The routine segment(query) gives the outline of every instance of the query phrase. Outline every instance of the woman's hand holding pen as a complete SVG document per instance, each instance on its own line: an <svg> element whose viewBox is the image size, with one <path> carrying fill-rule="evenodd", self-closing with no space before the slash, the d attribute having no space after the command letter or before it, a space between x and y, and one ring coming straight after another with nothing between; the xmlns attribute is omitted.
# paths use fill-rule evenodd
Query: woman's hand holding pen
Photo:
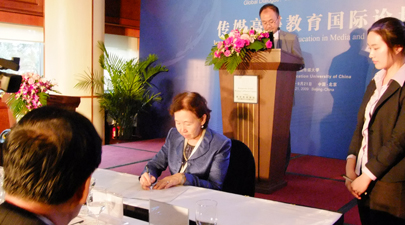
<svg viewBox="0 0 405 225"><path fill-rule="evenodd" d="M360 197L363 193L367 196L367 192L366 191L368 187L372 180L364 173L362 174L354 180L353 181L351 184L352 193L356 198L361 199L361 197Z"/></svg>
<svg viewBox="0 0 405 225"><path fill-rule="evenodd" d="M367 194L366 190L371 182L371 179L365 174L360 175L362 176L357 177L357 175L355 174L351 176L342 175L345 179L345 184L348 189L352 194L352 195L358 199L361 199L361 195L364 193L366 196Z"/></svg>
<svg viewBox="0 0 405 225"><path fill-rule="evenodd" d="M357 174L355 172L356 163L356 159L354 158L348 158L346 162L346 175L342 175L345 179L345 185L351 194L358 199L360 199L360 195L356 194L358 193L354 191L352 187L352 182L357 178Z"/></svg>
<svg viewBox="0 0 405 225"><path fill-rule="evenodd" d="M141 185L144 190L148 190L157 189L155 190L166 189L175 186L184 184L186 180L185 174L183 173L177 173L173 175L169 176L166 177L160 180L155 183L156 179L156 177L152 176L150 173L148 166L147 165L145 169L146 171L141 176L140 181Z"/></svg>
<svg viewBox="0 0 405 225"><path fill-rule="evenodd" d="M343 176L345 179L345 185L351 194L355 197L359 199L360 199L360 195L357 194L352 188L352 183L357 177L357 175L355 174L351 176L347 175L349 176Z"/></svg>
<svg viewBox="0 0 405 225"><path fill-rule="evenodd" d="M152 185L156 180L156 178L148 173L149 172L146 172L142 174L140 180L141 185L144 190L150 190L152 186Z"/></svg>

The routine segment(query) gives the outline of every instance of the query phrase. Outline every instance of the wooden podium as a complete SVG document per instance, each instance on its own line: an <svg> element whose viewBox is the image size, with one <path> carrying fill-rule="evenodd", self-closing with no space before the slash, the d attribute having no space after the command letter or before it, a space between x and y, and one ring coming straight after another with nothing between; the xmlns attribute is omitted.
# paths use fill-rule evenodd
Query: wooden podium
<svg viewBox="0 0 405 225"><path fill-rule="evenodd" d="M57 107L66 109L74 112L79 105L81 101L81 98L76 96L71 96L55 95L51 94L47 100L47 104L51 106L55 106Z"/></svg>
<svg viewBox="0 0 405 225"><path fill-rule="evenodd" d="M296 75L296 71L300 70L303 66L302 58L296 56L279 49L272 49L251 54L252 59L249 64L240 64L233 74L228 73L225 69L220 69L220 83L222 112L223 132L227 137L236 139L245 143L251 150L255 158L257 183L256 184L256 192L263 193L270 193L287 185L284 179L286 159L294 92ZM244 75L257 76L258 84L257 104L245 103L234 103L234 76L242 76Z"/></svg>

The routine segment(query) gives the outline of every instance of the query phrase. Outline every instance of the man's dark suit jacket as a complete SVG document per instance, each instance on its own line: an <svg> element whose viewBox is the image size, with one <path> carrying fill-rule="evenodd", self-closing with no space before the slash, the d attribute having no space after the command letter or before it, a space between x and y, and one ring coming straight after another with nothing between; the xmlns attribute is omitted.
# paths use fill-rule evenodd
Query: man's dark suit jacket
<svg viewBox="0 0 405 225"><path fill-rule="evenodd" d="M287 32L280 30L279 33L279 40L278 40L276 48L280 48L285 51L291 53L300 57L303 58L302 53L299 42L298 38L295 34Z"/></svg>
<svg viewBox="0 0 405 225"><path fill-rule="evenodd" d="M366 166L380 181L387 182L396 182L405 181L405 86L398 84L394 79L377 103L368 127L369 132L368 149L368 162ZM374 78L368 86L358 113L358 122L349 149L349 154L357 156L361 147L362 137L362 129L364 122L364 115L366 106L374 92L376 86ZM405 65L399 71L405 77Z"/></svg>
<svg viewBox="0 0 405 225"><path fill-rule="evenodd" d="M8 203L9 202L5 202L0 205L0 225L47 225L34 214L18 207Z"/></svg>

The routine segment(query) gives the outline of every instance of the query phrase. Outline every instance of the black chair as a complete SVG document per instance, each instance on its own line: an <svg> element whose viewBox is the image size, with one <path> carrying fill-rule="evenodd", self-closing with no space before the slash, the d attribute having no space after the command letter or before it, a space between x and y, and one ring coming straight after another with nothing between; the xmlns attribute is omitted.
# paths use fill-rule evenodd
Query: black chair
<svg viewBox="0 0 405 225"><path fill-rule="evenodd" d="M232 145L231 149L230 162L227 174L225 178L222 190L226 192L254 197L255 191L255 161L253 155L248 147L242 142L238 140L232 139Z"/></svg>

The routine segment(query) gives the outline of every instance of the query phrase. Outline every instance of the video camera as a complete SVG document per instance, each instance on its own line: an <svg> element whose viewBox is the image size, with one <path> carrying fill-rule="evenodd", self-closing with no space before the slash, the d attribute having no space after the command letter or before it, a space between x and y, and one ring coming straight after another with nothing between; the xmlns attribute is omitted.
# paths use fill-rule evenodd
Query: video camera
<svg viewBox="0 0 405 225"><path fill-rule="evenodd" d="M20 66L19 67L20 58L14 57L13 56L12 60L8 60L1 58L0 59L0 89L6 92L17 92L20 88L20 87L22 80L22 76L20 75L3 73L1 70L12 69L10 70L18 71Z"/></svg>

